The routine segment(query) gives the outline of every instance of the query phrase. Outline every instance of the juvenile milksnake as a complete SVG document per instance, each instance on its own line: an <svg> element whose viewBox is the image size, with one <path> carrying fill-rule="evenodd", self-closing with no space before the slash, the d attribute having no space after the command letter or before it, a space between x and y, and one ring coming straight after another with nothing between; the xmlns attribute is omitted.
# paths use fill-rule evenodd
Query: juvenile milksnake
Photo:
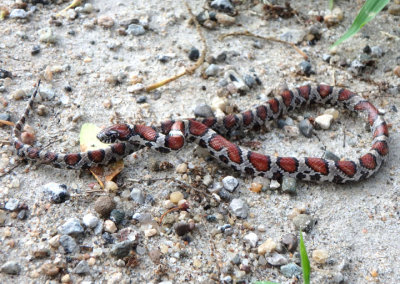
<svg viewBox="0 0 400 284"><path fill-rule="evenodd" d="M375 107L368 101L348 90L321 84L316 86L305 85L292 90L285 90L278 96L255 108L238 114L217 118L170 120L162 123L159 131L152 127L140 125L117 124L102 130L97 136L99 140L108 143L115 143L106 148L86 152L67 154L62 154L44 151L21 142L19 138L24 124L32 108L34 99L38 91L39 84L34 92L22 117L16 124L14 130L14 145L19 156L59 167L74 169L87 168L98 165L105 165L125 157L140 147L148 147L163 153L181 149L186 141L198 143L201 147L205 148L215 157L235 170L255 176L263 176L274 179L279 179L283 176L290 176L300 180L342 183L361 180L369 177L378 170L388 155L388 128L384 119ZM368 152L356 160L345 160L335 161L314 157L297 158L291 157L277 157L265 155L244 149L226 140L222 135L229 135L232 131L239 130L257 128L270 120L275 120L282 115L299 107L303 107L312 103L337 105L354 112L366 112L373 135L372 147Z"/></svg>

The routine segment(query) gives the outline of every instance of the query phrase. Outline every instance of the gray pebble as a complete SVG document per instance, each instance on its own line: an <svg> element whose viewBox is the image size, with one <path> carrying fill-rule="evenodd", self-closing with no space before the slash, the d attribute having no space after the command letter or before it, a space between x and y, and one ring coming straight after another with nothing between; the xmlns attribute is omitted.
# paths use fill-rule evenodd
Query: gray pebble
<svg viewBox="0 0 400 284"><path fill-rule="evenodd" d="M330 62L331 56L330 54L323 54L322 57L323 61L324 61L328 63Z"/></svg>
<svg viewBox="0 0 400 284"><path fill-rule="evenodd" d="M62 235L59 240L60 245L63 247L64 251L66 254L73 253L78 251L78 246L76 242L71 236L67 235Z"/></svg>
<svg viewBox="0 0 400 284"><path fill-rule="evenodd" d="M197 105L194 110L194 113L195 117L202 117L206 118L210 117L214 117L214 114L212 109L209 105L202 103L204 104Z"/></svg>
<svg viewBox="0 0 400 284"><path fill-rule="evenodd" d="M302 61L300 64L300 66L301 70L304 75L309 76L313 73L312 68L312 66L310 62L308 61Z"/></svg>
<svg viewBox="0 0 400 284"><path fill-rule="evenodd" d="M238 187L239 183L237 179L235 177L231 176L227 176L223 178L222 183L224 188L230 192L232 192Z"/></svg>
<svg viewBox="0 0 400 284"><path fill-rule="evenodd" d="M161 63L165 63L171 60L171 57L167 55L158 55L157 57L157 61L158 59Z"/></svg>
<svg viewBox="0 0 400 284"><path fill-rule="evenodd" d="M99 218L98 218L92 214L87 214L83 217L82 221L85 226L89 228L95 228L99 223Z"/></svg>
<svg viewBox="0 0 400 284"><path fill-rule="evenodd" d="M18 213L17 218L20 220L25 220L28 216L28 210L22 210Z"/></svg>
<svg viewBox="0 0 400 284"><path fill-rule="evenodd" d="M196 48L194 47L192 47L189 52L188 56L191 61L197 61L200 55L200 51Z"/></svg>
<svg viewBox="0 0 400 284"><path fill-rule="evenodd" d="M14 261L9 261L5 263L1 266L1 272L4 273L13 275L17 275L20 273L21 269L21 267L18 262Z"/></svg>
<svg viewBox="0 0 400 284"><path fill-rule="evenodd" d="M250 88L254 87L256 85L256 81L254 77L255 76L249 75L251 74L246 74L244 77L244 81L246 85Z"/></svg>
<svg viewBox="0 0 400 284"><path fill-rule="evenodd" d="M230 208L233 214L238 217L241 218L247 218L248 214L248 207L247 203L243 200L238 198L236 198L232 200L230 204Z"/></svg>
<svg viewBox="0 0 400 284"><path fill-rule="evenodd" d="M40 93L41 97L47 99L47 100L51 100L55 98L56 92L52 89L50 89L45 87L41 88L43 87L40 88Z"/></svg>
<svg viewBox="0 0 400 284"><path fill-rule="evenodd" d="M297 230L302 230L300 231L308 232L314 227L315 223L315 221L313 217L309 215L305 214L300 214L293 218L293 222Z"/></svg>
<svg viewBox="0 0 400 284"><path fill-rule="evenodd" d="M278 253L272 253L274 254L270 257L267 257L266 259L269 264L273 266L279 266L287 264L288 260L282 255Z"/></svg>
<svg viewBox="0 0 400 284"><path fill-rule="evenodd" d="M76 218L70 218L62 225L58 228L60 234L67 235L76 235L80 234L84 232L84 230L80 223L80 221Z"/></svg>
<svg viewBox="0 0 400 284"><path fill-rule="evenodd" d="M12 74L11 72L4 69L1 69L0 67L0 79L8 78L12 78Z"/></svg>
<svg viewBox="0 0 400 284"><path fill-rule="evenodd" d="M130 190L132 191L131 192L130 195L132 200L139 204L144 204L145 201L145 197L143 193L140 189L134 188Z"/></svg>
<svg viewBox="0 0 400 284"><path fill-rule="evenodd" d="M226 61L227 56L227 52L225 51L223 51L223 52L217 55L216 60L217 62L222 63Z"/></svg>
<svg viewBox="0 0 400 284"><path fill-rule="evenodd" d="M127 29L126 32L127 34L135 36L139 36L145 34L146 31L142 25L134 24L130 24Z"/></svg>
<svg viewBox="0 0 400 284"><path fill-rule="evenodd" d="M279 35L279 38L282 40L292 43L297 44L301 43L306 35L306 31L305 30L297 29L286 29L283 33Z"/></svg>
<svg viewBox="0 0 400 284"><path fill-rule="evenodd" d="M205 73L208 77L213 76L217 76L220 69L220 67L218 65L214 64L210 64L205 71Z"/></svg>
<svg viewBox="0 0 400 284"><path fill-rule="evenodd" d="M100 196L95 202L94 207L95 211L103 217L108 217L110 213L116 206L116 204L112 198L108 196Z"/></svg>
<svg viewBox="0 0 400 284"><path fill-rule="evenodd" d="M111 211L110 216L110 220L112 220L115 224L119 224L124 220L125 216L125 212L123 210L115 209Z"/></svg>
<svg viewBox="0 0 400 284"><path fill-rule="evenodd" d="M335 273L333 278L333 282L339 284L344 283L345 281L345 279L342 273L338 272L339 273Z"/></svg>
<svg viewBox="0 0 400 284"><path fill-rule="evenodd" d="M224 284L232 284L233 282L233 280L231 276L229 275L227 276L223 276L225 277L221 278L221 283Z"/></svg>
<svg viewBox="0 0 400 284"><path fill-rule="evenodd" d="M236 254L231 260L232 263L236 265L238 265L242 262L241 261L239 254Z"/></svg>
<svg viewBox="0 0 400 284"><path fill-rule="evenodd" d="M138 245L135 250L138 255L144 255L146 252L146 248L143 246Z"/></svg>
<svg viewBox="0 0 400 284"><path fill-rule="evenodd" d="M233 12L234 7L233 6L229 0L215 0L211 2L211 6L212 8L225 12L229 12L227 13Z"/></svg>
<svg viewBox="0 0 400 284"><path fill-rule="evenodd" d="M50 182L43 186L42 191L43 189L44 194L48 196L49 200L53 203L59 204L64 202L70 198L70 194L67 190L67 186L63 184L59 184L54 182Z"/></svg>
<svg viewBox="0 0 400 284"><path fill-rule="evenodd" d="M323 155L323 158L328 160L332 160L336 162L340 160L340 158L338 156L331 152L326 150Z"/></svg>
<svg viewBox="0 0 400 284"><path fill-rule="evenodd" d="M378 58L382 57L384 53L381 47L379 46L374 46L372 47L371 48L371 55L374 57Z"/></svg>
<svg viewBox="0 0 400 284"><path fill-rule="evenodd" d="M228 85L228 81L224 78L220 80L219 80L217 84L218 87L224 87Z"/></svg>
<svg viewBox="0 0 400 284"><path fill-rule="evenodd" d="M312 137L313 130L313 126L312 125L308 119L305 119L301 121L298 126L299 129L301 134L303 134L305 137L310 138Z"/></svg>
<svg viewBox="0 0 400 284"><path fill-rule="evenodd" d="M31 55L35 55L39 53L41 50L41 46L39 45L34 45L31 51Z"/></svg>
<svg viewBox="0 0 400 284"><path fill-rule="evenodd" d="M177 235L179 236L183 236L188 233L194 229L194 223L179 222L179 223L174 224L174 229Z"/></svg>
<svg viewBox="0 0 400 284"><path fill-rule="evenodd" d="M297 237L293 234L290 234L290 233L283 236L281 241L284 246L286 247L289 252L293 252L297 249L298 241Z"/></svg>
<svg viewBox="0 0 400 284"><path fill-rule="evenodd" d="M296 189L297 181L295 178L291 178L291 177L284 176L282 180L282 183L281 188L283 192L286 192L290 194L294 194L296 193Z"/></svg>
<svg viewBox="0 0 400 284"><path fill-rule="evenodd" d="M8 200L5 205L5 209L9 211L14 211L18 208L19 202L19 200L15 198L12 198Z"/></svg>
<svg viewBox="0 0 400 284"><path fill-rule="evenodd" d="M291 263L281 266L280 270L283 275L288 278L292 278L294 276L299 276L302 274L302 270L301 267L300 267L294 263Z"/></svg>
<svg viewBox="0 0 400 284"><path fill-rule="evenodd" d="M46 43L55 44L57 41L57 36L56 36L51 28L46 28L39 30L39 41L42 42Z"/></svg>
<svg viewBox="0 0 400 284"><path fill-rule="evenodd" d="M223 188L219 190L218 194L221 198L222 199L226 201L227 201L231 200L232 196L231 196L230 192L229 192Z"/></svg>
<svg viewBox="0 0 400 284"><path fill-rule="evenodd" d="M143 95L139 96L136 100L136 103L141 104L146 102L147 100L147 96Z"/></svg>
<svg viewBox="0 0 400 284"><path fill-rule="evenodd" d="M76 266L73 271L74 273L79 274L89 274L90 270L89 264L85 260L81 260Z"/></svg>
<svg viewBox="0 0 400 284"><path fill-rule="evenodd" d="M29 14L29 13L22 9L13 9L10 14L9 17L9 18L14 19L25 19Z"/></svg>
<svg viewBox="0 0 400 284"><path fill-rule="evenodd" d="M110 251L111 256L120 259L128 255L131 249L133 248L134 242L130 240L126 240L128 241L123 241L115 244L113 245Z"/></svg>

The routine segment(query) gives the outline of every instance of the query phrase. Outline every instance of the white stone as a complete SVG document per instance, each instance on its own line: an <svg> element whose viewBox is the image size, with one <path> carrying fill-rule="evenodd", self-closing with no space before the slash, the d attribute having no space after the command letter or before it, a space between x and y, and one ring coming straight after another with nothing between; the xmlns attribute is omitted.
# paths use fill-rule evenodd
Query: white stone
<svg viewBox="0 0 400 284"><path fill-rule="evenodd" d="M315 123L321 127L322 129L326 129L325 130L330 128L333 118L334 118L333 115L329 114L324 114L315 118Z"/></svg>
<svg viewBox="0 0 400 284"><path fill-rule="evenodd" d="M244 240L249 243L251 247L256 247L257 243L257 242L259 239L259 238L256 233L251 232L249 233L244 236Z"/></svg>

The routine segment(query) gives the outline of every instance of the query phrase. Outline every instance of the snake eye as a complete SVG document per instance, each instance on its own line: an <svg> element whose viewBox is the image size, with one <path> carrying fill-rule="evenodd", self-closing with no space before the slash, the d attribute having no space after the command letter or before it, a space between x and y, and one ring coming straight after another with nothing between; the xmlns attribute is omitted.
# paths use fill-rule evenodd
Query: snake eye
<svg viewBox="0 0 400 284"><path fill-rule="evenodd" d="M119 135L119 133L117 131L113 130L109 130L107 131L103 131L99 133L98 132L97 138L101 141L105 143L113 143L115 142Z"/></svg>

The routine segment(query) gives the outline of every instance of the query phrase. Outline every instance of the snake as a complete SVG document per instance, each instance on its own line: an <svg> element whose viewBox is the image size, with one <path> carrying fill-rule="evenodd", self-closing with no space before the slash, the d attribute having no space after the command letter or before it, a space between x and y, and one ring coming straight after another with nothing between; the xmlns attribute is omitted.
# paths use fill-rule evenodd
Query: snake
<svg viewBox="0 0 400 284"><path fill-rule="evenodd" d="M166 120L157 127L138 124L129 124L121 123L112 125L101 130L97 135L98 140L111 145L104 148L85 152L64 154L48 151L23 143L20 138L23 127L33 107L35 97L39 89L39 81L20 120L15 124L13 142L17 155L26 159L31 160L61 168L74 169L83 169L95 166L103 166L124 158L140 148L146 147L162 153L167 153L180 150L188 143L195 142L222 163L236 171L252 176L259 176L279 180L285 176L305 181L343 183L360 181L370 177L377 172L389 155L389 148L388 143L389 135L388 126L381 112L371 103L359 95L345 88L330 86L325 84L311 85L310 84L291 89L282 90L277 96L254 108L237 114L230 114L223 117L195 118L176 120ZM258 129L268 121L276 120L294 110L304 108L313 104L337 106L353 112L366 114L367 119L372 135L372 146L366 153L356 159L341 159L336 161L317 157L284 157L264 154L245 149L231 142L226 138L236 131Z"/></svg>

